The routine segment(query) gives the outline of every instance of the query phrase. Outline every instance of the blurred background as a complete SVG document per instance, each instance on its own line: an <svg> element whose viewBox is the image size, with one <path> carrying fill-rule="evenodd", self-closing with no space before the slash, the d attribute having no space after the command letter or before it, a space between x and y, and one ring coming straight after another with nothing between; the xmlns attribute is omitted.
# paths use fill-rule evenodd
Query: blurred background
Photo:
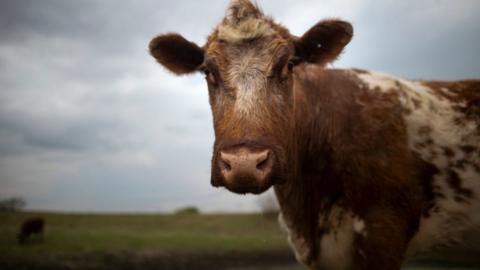
<svg viewBox="0 0 480 270"><path fill-rule="evenodd" d="M148 54L147 47L151 38L160 33L177 32L202 46L208 34L223 17L228 0L193 1L181 0L103 1L16 0L0 2L0 198L5 206L13 203L28 212L22 216L3 215L1 221L14 225L36 212L89 213L141 213L145 214L186 212L217 213L252 213L271 208L274 203L271 192L261 197L236 195L210 186L210 160L214 137L205 81L201 75L176 77L164 70ZM413 0L403 1L345 0L299 1L257 0L264 12L283 24L295 35L300 35L321 19L339 17L352 23L356 32L353 40L333 67L355 67L385 72L412 79L455 79L480 78L480 0ZM48 219L60 226L71 224L54 215ZM264 230L277 227L268 222Z"/></svg>

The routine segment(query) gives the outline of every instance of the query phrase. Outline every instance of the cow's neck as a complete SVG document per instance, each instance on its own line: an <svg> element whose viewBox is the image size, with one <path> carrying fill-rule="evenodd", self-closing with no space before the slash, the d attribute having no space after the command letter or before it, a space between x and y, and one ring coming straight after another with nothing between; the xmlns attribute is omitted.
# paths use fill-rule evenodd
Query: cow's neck
<svg viewBox="0 0 480 270"><path fill-rule="evenodd" d="M305 239L312 241L311 246L315 248L319 212L328 210L339 199L341 192L341 187L338 182L330 178L335 175L327 165L331 156L331 145L328 137L335 135L334 131L339 129L333 115L328 110L326 104L331 102L332 97L330 92L331 86L324 87L324 93L319 92L319 83L328 84L332 82L322 80L322 71L314 68L305 68L296 74L294 83L295 103L295 138L293 170L293 177L284 185L279 185L275 187L282 213L294 230ZM321 177L329 174L329 178Z"/></svg>

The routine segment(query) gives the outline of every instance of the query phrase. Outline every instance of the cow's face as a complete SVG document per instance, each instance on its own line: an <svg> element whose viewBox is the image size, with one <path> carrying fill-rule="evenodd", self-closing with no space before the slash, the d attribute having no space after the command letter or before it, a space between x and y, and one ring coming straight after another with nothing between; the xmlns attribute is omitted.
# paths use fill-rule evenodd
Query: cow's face
<svg viewBox="0 0 480 270"><path fill-rule="evenodd" d="M290 35L288 31L261 13L258 8L246 0L234 0L228 9L226 17L210 36L205 46L201 48L177 34L168 34L157 37L150 42L150 51L157 61L176 74L185 74L197 71L204 72L207 81L216 137L212 161L212 186L223 186L236 193L260 193L268 189L271 185L284 182L292 170L288 167L293 163L294 101L294 77L295 65L306 62L322 65L336 58L352 36L352 29L349 23L341 21L323 21L311 28L306 34L299 38Z"/></svg>

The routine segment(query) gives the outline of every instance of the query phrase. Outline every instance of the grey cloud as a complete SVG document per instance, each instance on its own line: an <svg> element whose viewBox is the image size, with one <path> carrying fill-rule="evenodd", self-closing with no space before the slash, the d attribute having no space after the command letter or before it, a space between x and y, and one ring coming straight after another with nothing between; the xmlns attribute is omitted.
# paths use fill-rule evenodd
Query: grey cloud
<svg viewBox="0 0 480 270"><path fill-rule="evenodd" d="M464 1L453 4L449 1L387 1L380 5L376 2L372 2L364 7L364 11L354 18L356 34L352 43L348 48L343 63L391 73L411 78L434 79L461 79L471 77L476 77L480 74L479 55L475 53L474 44L480 43L480 20L476 14L480 8L480 3L476 1Z"/></svg>
<svg viewBox="0 0 480 270"><path fill-rule="evenodd" d="M95 147L106 147L111 144L109 138L102 138L102 131L107 130L112 133L122 129L119 124L114 122L109 119L96 119L83 118L75 119L71 117L66 119L58 115L49 115L45 116L29 115L19 112L13 115L4 113L0 114L0 126L3 128L1 134L5 137L10 136L18 139L26 146L32 150L54 150L87 151Z"/></svg>

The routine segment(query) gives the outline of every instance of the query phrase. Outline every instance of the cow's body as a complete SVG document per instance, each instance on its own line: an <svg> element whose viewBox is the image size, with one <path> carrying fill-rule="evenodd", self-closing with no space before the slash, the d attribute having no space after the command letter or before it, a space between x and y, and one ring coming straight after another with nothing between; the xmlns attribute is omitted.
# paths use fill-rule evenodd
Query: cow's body
<svg viewBox="0 0 480 270"><path fill-rule="evenodd" d="M178 75L200 71L205 74L213 116L215 139L212 162L212 185L225 187L232 192L258 194L273 186L281 208L281 221L289 233L289 239L299 260L313 269L400 269L404 257L428 253L444 246L462 246L465 239L480 231L480 81L442 82L408 81L381 74L357 70L335 70L324 67L335 60L353 36L353 27L347 22L339 20L320 21L299 37L291 35L288 30L265 15L248 0L232 0L225 17L201 47L174 33L157 36L150 44L150 52L160 64Z"/></svg>
<svg viewBox="0 0 480 270"><path fill-rule="evenodd" d="M301 137L298 141L317 141L318 145L328 144L332 149L299 159L315 159L327 162L309 170L320 168L329 174L323 178L349 182L326 192L320 201L311 199L325 205L318 208L318 231L314 242L316 255L312 256L308 241L289 228L296 228L294 211L302 211L303 205L293 205L283 194L292 192L279 185L276 189L282 210L280 221L290 233L289 238L299 260L314 267L322 269L351 269L355 256L362 256L362 239L380 237L389 242L391 235L380 226L375 229L374 224L378 217L374 214L371 222L364 217L370 215L364 204L370 196L379 201L392 200L392 211L410 218L411 239L408 243L408 255L412 256L430 253L440 248L460 246L473 234L480 234L480 102L480 81L443 82L409 81L382 74L356 70L326 70L310 67L302 69L295 82L296 104L300 111L307 108L308 113L298 113L296 119L306 129L315 132L298 132L302 134L309 133L309 137ZM390 253L393 245L403 245L392 241L386 250L376 250L371 257L385 252ZM358 189L354 185L358 180L369 181L368 177L377 178L364 187L360 182ZM301 169L298 177L310 178L308 169ZM400 169L407 173L396 179L387 172L397 173ZM323 177L314 177L313 181L322 189ZM355 163L362 164L360 170L355 171ZM360 198L348 195L359 191ZM416 218L407 212L420 213ZM299 149L300 153L306 153L309 149ZM326 129L317 130L315 125ZM329 202L328 196L336 197ZM337 102L340 95L344 101ZM325 153L332 153L326 158ZM388 147L389 143L396 147Z"/></svg>

